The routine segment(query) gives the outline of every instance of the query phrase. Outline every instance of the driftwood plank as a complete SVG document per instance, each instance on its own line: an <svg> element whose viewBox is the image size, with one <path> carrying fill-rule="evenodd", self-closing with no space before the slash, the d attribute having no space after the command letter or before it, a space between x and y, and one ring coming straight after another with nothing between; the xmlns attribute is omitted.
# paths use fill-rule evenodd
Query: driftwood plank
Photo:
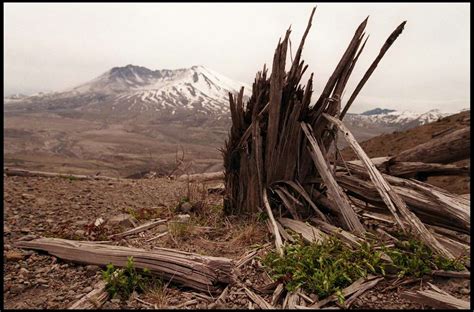
<svg viewBox="0 0 474 312"><path fill-rule="evenodd" d="M21 241L16 243L17 247L45 251L61 259L82 263L101 265L105 265L111 263L116 266L122 267L126 265L128 258L132 256L136 267L141 269L148 268L151 272L174 282L202 291L218 292L220 284L229 284L233 279L233 272L234 264L232 260L226 258L205 256L164 248L157 248L150 251L142 249L100 244L96 244L89 242L82 242L53 238L41 238L30 241Z"/></svg>

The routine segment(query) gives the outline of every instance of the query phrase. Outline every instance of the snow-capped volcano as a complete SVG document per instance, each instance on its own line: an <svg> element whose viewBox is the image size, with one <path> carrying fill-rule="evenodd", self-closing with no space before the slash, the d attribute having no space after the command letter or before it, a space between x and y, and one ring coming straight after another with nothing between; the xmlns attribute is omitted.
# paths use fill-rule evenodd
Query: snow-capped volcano
<svg viewBox="0 0 474 312"><path fill-rule="evenodd" d="M74 111L101 113L120 115L131 113L138 113L167 116L186 114L209 115L220 116L229 114L229 93L237 94L243 86L245 99L251 95L251 88L248 84L236 81L203 66L172 70L151 70L145 67L130 65L122 67L114 67L103 74L88 82L67 90L50 94L33 96L23 99L26 103L34 104L27 109L42 109L55 110L74 109Z"/></svg>
<svg viewBox="0 0 474 312"><path fill-rule="evenodd" d="M93 80L69 91L75 94L98 93L110 95L114 97L112 109L125 109L145 112L150 110L173 109L195 109L207 112L224 113L229 111L228 93L236 94L244 86L244 96L250 96L251 88L248 84L235 81L203 66L193 66L187 69L167 70L151 70L147 68L133 65L128 65L124 67L115 67Z"/></svg>
<svg viewBox="0 0 474 312"><path fill-rule="evenodd" d="M433 109L423 113L417 113L409 111L398 111L390 109L386 109L376 108L376 109L361 113L362 114L348 114L344 120L359 126L368 126L373 127L375 126L392 127L402 130L433 122L453 114L451 113L443 113L437 109Z"/></svg>

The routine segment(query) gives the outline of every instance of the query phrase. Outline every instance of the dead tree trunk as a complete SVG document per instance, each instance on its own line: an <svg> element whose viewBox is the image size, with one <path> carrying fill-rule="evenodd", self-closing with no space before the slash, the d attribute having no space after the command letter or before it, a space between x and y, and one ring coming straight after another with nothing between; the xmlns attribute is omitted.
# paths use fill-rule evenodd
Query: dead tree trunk
<svg viewBox="0 0 474 312"><path fill-rule="evenodd" d="M452 132L441 137L435 138L427 142L404 151L393 158L393 161L402 162L414 162L437 163L448 163L470 158L470 127L465 127L465 128Z"/></svg>

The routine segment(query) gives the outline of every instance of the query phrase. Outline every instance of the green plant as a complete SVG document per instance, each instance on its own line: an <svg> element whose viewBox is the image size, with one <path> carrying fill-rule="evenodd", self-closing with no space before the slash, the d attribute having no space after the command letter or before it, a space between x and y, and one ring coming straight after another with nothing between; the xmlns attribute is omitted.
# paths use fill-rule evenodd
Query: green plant
<svg viewBox="0 0 474 312"><path fill-rule="evenodd" d="M60 176L63 177L65 179L69 180L70 182L78 180L78 178L72 175L67 175L69 176Z"/></svg>
<svg viewBox="0 0 474 312"><path fill-rule="evenodd" d="M133 291L144 291L153 280L149 270L145 268L139 273L136 268L133 261L133 257L129 257L126 266L123 268L115 268L113 264L108 264L105 271L102 271L102 276L106 283L106 289L110 296L113 298L118 295L122 298L129 298L129 297Z"/></svg>
<svg viewBox="0 0 474 312"><path fill-rule="evenodd" d="M183 222L169 222L168 227L169 233L175 238L181 238L191 233L191 226L189 223Z"/></svg>
<svg viewBox="0 0 474 312"><path fill-rule="evenodd" d="M394 265L398 270L398 274L400 277L408 275L418 277L431 273L432 269L451 270L458 271L464 269L462 262L462 258L453 260L447 259L439 255L433 253L426 245L419 241L408 237L395 243L395 248L382 247L382 249L392 260Z"/></svg>
<svg viewBox="0 0 474 312"><path fill-rule="evenodd" d="M381 248L375 248L373 241L368 239L353 251L336 238L331 237L320 243L305 244L299 239L297 243L285 246L283 256L279 256L276 252L269 252L262 261L274 279L284 282L287 290L294 290L300 287L310 292L315 293L322 299L330 295L335 294L341 304L344 300L342 289L353 283L358 278L365 277L369 274L385 275L385 265L382 259L383 252L393 260L393 265L398 271L399 276L409 275L418 277L430 273L432 269L455 270L463 270L462 259L450 260L430 252L432 251L422 243L412 238L400 242L393 247L382 246Z"/></svg>
<svg viewBox="0 0 474 312"><path fill-rule="evenodd" d="M154 208L150 208L142 207L144 208L132 209L134 208L129 208L127 209L127 213L137 220L148 220L159 217L158 210L159 209Z"/></svg>
<svg viewBox="0 0 474 312"><path fill-rule="evenodd" d="M339 240L335 238L330 238L322 242L306 245L301 241L295 244L289 245L284 248L284 254L283 258L274 252L269 253L263 261L266 266L270 268L270 273L275 279L279 279L285 283L288 290L294 290L300 287L308 291L315 293L322 299L334 293L337 293L339 300L343 302L343 296L341 290L352 283L360 277L366 277L369 273L378 274L384 274L383 265L381 261L381 252L373 249L371 243L365 243L357 250L352 250L347 247Z"/></svg>

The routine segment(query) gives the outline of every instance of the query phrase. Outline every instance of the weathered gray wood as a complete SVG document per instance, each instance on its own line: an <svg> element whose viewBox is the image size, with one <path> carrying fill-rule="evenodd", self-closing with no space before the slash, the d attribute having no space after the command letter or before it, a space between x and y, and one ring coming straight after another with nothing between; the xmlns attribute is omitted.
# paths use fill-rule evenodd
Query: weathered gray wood
<svg viewBox="0 0 474 312"><path fill-rule="evenodd" d="M408 149L393 157L393 161L406 162L415 161L429 163L449 163L469 158L470 156L470 126L455 131L441 137L435 138L412 148Z"/></svg>
<svg viewBox="0 0 474 312"><path fill-rule="evenodd" d="M74 179L79 180L118 180L118 178L104 176L94 175L96 176L88 175L67 174L65 173L57 173L38 171L32 171L23 169L15 168L4 167L4 173L8 176L12 176L35 177L57 177Z"/></svg>
<svg viewBox="0 0 474 312"><path fill-rule="evenodd" d="M283 256L283 250L282 245L283 245L281 237L279 232L278 227L272 212L271 207L269 203L266 189L264 189L263 192L263 196L262 196L265 207L270 220L273 227L273 232L275 236L275 242L276 248L279 254Z"/></svg>
<svg viewBox="0 0 474 312"><path fill-rule="evenodd" d="M426 290L422 291L406 291L401 293L401 297L411 300L415 302L430 306L435 308L444 309L470 309L470 302L455 298L451 295L433 290Z"/></svg>
<svg viewBox="0 0 474 312"><path fill-rule="evenodd" d="M384 44L381 49L379 53L366 72L361 80L356 87L341 113L340 118L342 120L362 88L370 77L385 54L394 42L402 32L407 21L404 21L393 31Z"/></svg>
<svg viewBox="0 0 474 312"><path fill-rule="evenodd" d="M327 236L323 232L316 228L304 222L290 219L286 218L279 218L278 220L283 226L292 230L297 233L301 234L303 238L309 242L322 242Z"/></svg>
<svg viewBox="0 0 474 312"><path fill-rule="evenodd" d="M246 287L244 286L242 286L244 290L250 299L255 303L262 309L274 309L274 307L263 299L263 298L253 292Z"/></svg>
<svg viewBox="0 0 474 312"><path fill-rule="evenodd" d="M427 163L421 162L400 162L394 161L389 157L379 157L377 158L371 158L377 168L383 173L398 177L424 177L445 175L451 175L468 176L470 173L470 166L462 166L450 164ZM347 163L352 163L360 165L361 161L349 161L345 164L347 167Z"/></svg>
<svg viewBox="0 0 474 312"><path fill-rule="evenodd" d="M217 171L219 172L214 172L195 174L186 174L182 175L177 178L177 181L192 182L201 182L218 180L222 180L224 177L224 172L222 171Z"/></svg>
<svg viewBox="0 0 474 312"><path fill-rule="evenodd" d="M110 239L120 237L124 237L142 232L150 229L154 227L167 221L166 219L163 219L159 220L151 221L124 232L115 234L109 236Z"/></svg>
<svg viewBox="0 0 474 312"><path fill-rule="evenodd" d="M317 169L324 182L327 186L330 195L336 203L336 206L339 208L344 225L347 229L356 233L357 234L361 234L365 232L364 228L350 204L346 194L343 192L342 188L338 185L326 163L326 161L320 148L313 135L312 135L310 127L305 123L301 121L301 126L308 140L310 148L310 154Z"/></svg>
<svg viewBox="0 0 474 312"><path fill-rule="evenodd" d="M405 225L400 218L403 218L409 225L411 230L432 249L440 254L445 256L448 258L453 259L454 257L428 230L415 214L409 210L403 199L397 194L370 160L369 158L347 127L338 119L323 113L324 117L335 125L344 135L344 137L354 151L363 163L374 185L385 203L402 229L402 230L406 231Z"/></svg>
<svg viewBox="0 0 474 312"><path fill-rule="evenodd" d="M125 266L129 257L133 257L135 266L140 269L147 268L153 273L158 275L168 280L202 291L218 292L220 284L229 284L233 279L233 272L234 264L233 260L221 257L212 257L189 253L171 249L159 248L150 251L142 249L75 241L55 238L41 238L30 241L21 241L16 243L16 247L46 251L61 259L82 263L98 265L105 265L109 263L121 267Z"/></svg>
<svg viewBox="0 0 474 312"><path fill-rule="evenodd" d="M68 309L77 309L81 310L90 309L97 309L101 307L107 300L109 296L106 290L106 284L104 281L100 281L95 285L93 290L87 294L71 305Z"/></svg>

